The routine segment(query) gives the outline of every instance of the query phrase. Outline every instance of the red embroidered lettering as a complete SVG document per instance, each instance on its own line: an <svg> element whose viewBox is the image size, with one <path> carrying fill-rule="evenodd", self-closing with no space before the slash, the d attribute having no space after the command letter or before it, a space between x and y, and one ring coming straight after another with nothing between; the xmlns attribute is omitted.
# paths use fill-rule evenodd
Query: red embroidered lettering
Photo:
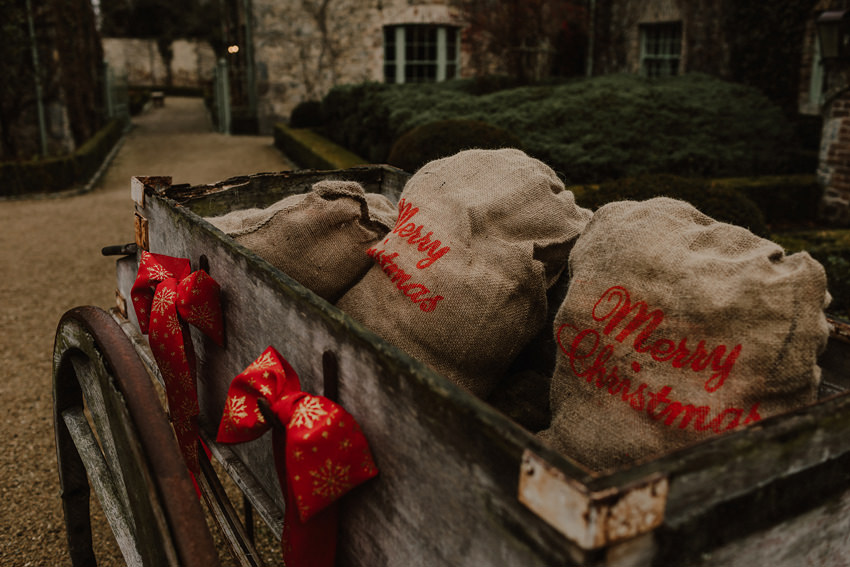
<svg viewBox="0 0 850 567"><path fill-rule="evenodd" d="M426 252L427 258L421 260L416 264L417 268L422 269L427 268L444 255L451 249L448 246L440 248L441 242L440 240L429 240L433 232L428 232L419 242L417 248L420 252ZM415 243L412 238L408 240L411 244Z"/></svg>
<svg viewBox="0 0 850 567"><path fill-rule="evenodd" d="M404 225L418 213L419 209L408 203L402 198L399 202L398 209L399 207L399 213L398 218L392 233L398 233L399 229Z"/></svg>
<svg viewBox="0 0 850 567"><path fill-rule="evenodd" d="M600 334L592 329L580 330L571 324L564 324L557 329L556 337L559 348L566 357L575 376L619 399L637 411L645 411L652 420L660 422L669 427L675 426L678 419L678 429L691 428L696 431L711 431L720 433L734 429L741 425L742 408L727 408L711 419L711 408L707 406L696 406L671 399L672 387L664 386L657 392L651 392L647 383L641 383L632 391L632 382L629 378L620 376L619 369L616 365L609 370L605 365L614 357L613 345L600 345ZM725 350L716 349L710 357L704 349L700 352L699 344L694 356L685 351L690 358L681 365L692 364L696 358L703 369L712 361L712 366L721 374L724 367L730 368L734 362L731 352L725 362L721 362ZM743 425L760 421L757 402L751 408ZM652 351L665 356L674 348L670 340ZM640 364L632 364L632 370L640 372ZM570 341L569 333L576 333Z"/></svg>
<svg viewBox="0 0 850 567"><path fill-rule="evenodd" d="M428 232L422 237L423 225L412 222L420 210L402 198L399 202L399 216L392 233L412 245L416 245L419 252L425 252L427 256L416 263L416 268L423 269L428 267L450 251L450 246L443 246L440 240L432 239L433 232Z"/></svg>
<svg viewBox="0 0 850 567"><path fill-rule="evenodd" d="M676 347L674 341L667 339L658 339L653 344L648 343L649 336L664 322L664 313L658 309L652 310L643 300L632 304L628 290L621 286L613 286L606 290L592 308L591 315L595 321L607 322L602 332L609 336L629 316L631 318L613 339L619 342L623 342L632 334L642 327L644 328L636 337L633 343L634 350L639 353L649 353L654 360L661 362L671 361L673 368L689 368L695 372L701 372L710 366L714 372L704 383L705 391L714 392L723 386L740 354L742 346L738 344L727 353L727 346L722 344L717 346L709 353L706 349L705 340L700 340L692 352L688 346L688 337L683 338Z"/></svg>
<svg viewBox="0 0 850 567"><path fill-rule="evenodd" d="M408 283L412 276L404 271L394 260L398 255L397 251L391 254L386 254L386 250L378 250L374 248L367 249L367 255L373 258L383 271L403 294L410 299L413 303L418 304L420 309L424 312L432 312L436 307L438 301L444 299L444 296L437 295L427 298L422 297L432 292L426 286L416 283Z"/></svg>
<svg viewBox="0 0 850 567"><path fill-rule="evenodd" d="M422 301L419 305L419 308L424 312L429 312L433 311L436 307L438 301L444 299L444 296L437 295Z"/></svg>
<svg viewBox="0 0 850 567"><path fill-rule="evenodd" d="M641 301L631 305L628 291L620 286L615 286L606 290L594 306L591 314L596 321L602 321L611 317L603 331L605 335L610 335L613 330L627 315L631 315L632 311L637 308L637 312L632 319L620 332L614 339L622 343L630 334L652 318L652 322L639 334L634 343L634 349L641 353L640 347L645 339L663 322L664 316L660 310L655 310L648 314L648 305ZM611 301L611 297L617 297L617 305L602 317L596 313L597 308L604 300Z"/></svg>
<svg viewBox="0 0 850 567"><path fill-rule="evenodd" d="M710 422L709 427L716 433L721 433L724 431L733 429L738 426L741 417L743 413L743 410L739 408L727 408ZM725 428L721 426L728 415L732 415L732 420Z"/></svg>
<svg viewBox="0 0 850 567"><path fill-rule="evenodd" d="M751 423L754 423L762 419L757 410L760 402L753 404L750 410L747 417L744 422L744 425L747 425Z"/></svg>

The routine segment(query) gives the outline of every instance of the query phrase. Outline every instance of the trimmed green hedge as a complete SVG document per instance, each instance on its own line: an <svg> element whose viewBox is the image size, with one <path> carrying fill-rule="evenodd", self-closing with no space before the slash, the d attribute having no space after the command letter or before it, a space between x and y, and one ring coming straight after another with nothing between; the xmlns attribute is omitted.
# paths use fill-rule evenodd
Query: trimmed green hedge
<svg viewBox="0 0 850 567"><path fill-rule="evenodd" d="M768 224L774 230L811 223L817 218L818 208L823 193L823 189L814 174L798 174L800 175L766 176L750 178L736 178L715 180L711 182L711 187L735 189L757 204Z"/></svg>
<svg viewBox="0 0 850 567"><path fill-rule="evenodd" d="M123 134L125 121L115 119L111 121L72 154L66 156L19 162L0 162L0 196L4 197L57 192L69 189L75 186L84 184L90 180Z"/></svg>
<svg viewBox="0 0 850 567"><path fill-rule="evenodd" d="M521 142L510 132L480 121L458 119L431 122L415 128L401 136L394 144L386 161L391 165L412 173L427 163L436 159L453 155L465 149L496 149L508 147L521 149Z"/></svg>
<svg viewBox="0 0 850 567"><path fill-rule="evenodd" d="M299 129L289 128L285 124L279 123L274 126L274 144L291 159L302 168L313 169L342 169L367 164L366 160L309 129Z"/></svg>
<svg viewBox="0 0 850 567"><path fill-rule="evenodd" d="M769 233L762 213L756 204L741 192L729 187L711 187L709 181L664 174L625 178L604 183L593 190L587 190L576 194L577 203L582 206L594 210L607 203L626 200L641 201L660 196L665 196L689 202L700 211L716 220L744 227L763 237L767 237Z"/></svg>
<svg viewBox="0 0 850 567"><path fill-rule="evenodd" d="M509 131L519 138L525 151L554 168L570 184L591 183L649 173L664 173L712 178L794 173L799 147L792 127L779 108L757 90L704 75L692 74L653 80L635 75L612 75L576 80L560 84L514 88L481 95L472 94L468 82L404 85L369 83L334 87L322 101L323 131L334 141L374 163L385 162L393 143L408 131L423 124L448 119L478 120Z"/></svg>
<svg viewBox="0 0 850 567"><path fill-rule="evenodd" d="M690 178L679 179L676 184L699 187L701 191L733 191L745 197L748 201L758 207L764 224L773 231L787 230L809 226L816 222L818 207L823 191L815 175L802 174L798 175L770 176L705 180ZM596 195L601 185L575 185L567 187L576 195L577 201L591 208L611 200L616 197L636 199L665 194L666 181L675 177L663 175L642 176L645 185L650 185L637 194L624 186L634 185L634 180L629 178L611 181L603 184L607 189L605 195ZM713 211L702 211L711 216ZM735 208L730 205L733 213Z"/></svg>

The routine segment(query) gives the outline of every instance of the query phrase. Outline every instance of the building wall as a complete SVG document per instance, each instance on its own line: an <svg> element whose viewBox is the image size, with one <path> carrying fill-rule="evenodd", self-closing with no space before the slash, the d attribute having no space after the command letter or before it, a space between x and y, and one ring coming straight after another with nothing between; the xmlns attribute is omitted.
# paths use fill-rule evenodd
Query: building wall
<svg viewBox="0 0 850 567"><path fill-rule="evenodd" d="M383 80L383 26L407 23L431 23L461 25L460 13L449 0L434 0L430 2L414 0L271 0L253 0L253 40L259 126L261 133L269 133L275 122L287 120L293 108L301 101L319 100L335 85Z"/></svg>
<svg viewBox="0 0 850 567"><path fill-rule="evenodd" d="M599 75L617 73L636 73L640 71L640 26L645 24L682 21L682 35L681 72L703 72L723 77L728 76L729 46L721 28L722 18L722 0L596 0L594 8L594 26L596 33L592 57L592 75Z"/></svg>
<svg viewBox="0 0 850 567"><path fill-rule="evenodd" d="M124 38L103 38L104 58L117 75L126 75L129 86L165 85L166 81L166 68L158 50L155 40ZM212 79L215 66L215 55L208 43L181 39L172 43L173 58L171 65L173 86L188 87L201 87Z"/></svg>

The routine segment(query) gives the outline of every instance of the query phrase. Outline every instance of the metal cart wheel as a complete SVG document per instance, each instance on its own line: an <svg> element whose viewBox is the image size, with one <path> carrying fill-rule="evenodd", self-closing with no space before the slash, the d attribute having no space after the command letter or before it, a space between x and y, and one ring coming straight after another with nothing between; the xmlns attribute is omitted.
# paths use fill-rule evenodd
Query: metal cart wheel
<svg viewBox="0 0 850 567"><path fill-rule="evenodd" d="M91 483L127 564L149 566L169 565L212 567L219 565L219 559L195 489L151 380L132 343L109 313L94 307L78 307L65 313L59 323L55 339L53 369L54 425L62 498L71 559L74 567L97 565L92 546L89 500Z"/></svg>

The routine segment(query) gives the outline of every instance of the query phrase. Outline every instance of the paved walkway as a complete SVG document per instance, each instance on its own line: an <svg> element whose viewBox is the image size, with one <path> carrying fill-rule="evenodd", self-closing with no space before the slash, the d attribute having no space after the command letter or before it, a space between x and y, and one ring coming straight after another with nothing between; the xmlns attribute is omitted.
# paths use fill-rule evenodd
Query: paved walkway
<svg viewBox="0 0 850 567"><path fill-rule="evenodd" d="M133 241L133 208L129 190L131 175L171 175L174 183L211 183L236 175L293 169L293 165L274 147L271 137L225 136L213 132L201 99L167 98L165 107L152 109L137 119L108 170L92 192L72 197L0 202L0 407L2 411L0 429L0 566L47 567L70 565L66 545L53 437L51 379L53 335L62 312L79 305L112 306L115 285L114 259L100 256L102 246ZM94 526L95 545L101 566L124 565L101 519Z"/></svg>

